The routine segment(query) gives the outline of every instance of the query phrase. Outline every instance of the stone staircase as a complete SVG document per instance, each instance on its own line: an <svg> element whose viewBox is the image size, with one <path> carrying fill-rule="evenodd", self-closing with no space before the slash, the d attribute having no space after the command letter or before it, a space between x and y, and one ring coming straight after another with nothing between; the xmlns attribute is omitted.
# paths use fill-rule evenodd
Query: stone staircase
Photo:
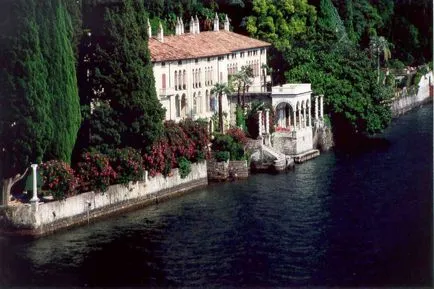
<svg viewBox="0 0 434 289"><path fill-rule="evenodd" d="M273 164L274 170L278 171L282 171L286 169L290 166L293 166L294 164L293 158L277 151L275 150L271 147L264 145L262 145L261 150L262 148L262 153L268 157L269 158L273 158Z"/></svg>

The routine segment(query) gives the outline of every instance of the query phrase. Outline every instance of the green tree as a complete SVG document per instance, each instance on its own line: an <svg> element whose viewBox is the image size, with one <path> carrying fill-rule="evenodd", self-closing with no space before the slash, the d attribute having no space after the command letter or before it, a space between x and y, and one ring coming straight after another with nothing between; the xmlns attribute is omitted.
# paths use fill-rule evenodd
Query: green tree
<svg viewBox="0 0 434 289"><path fill-rule="evenodd" d="M369 47L370 52L376 59L377 65L377 83L379 83L380 79L380 56L382 55L385 62L387 62L391 57L391 53L389 47L390 47L390 43L382 36L375 36L371 38L371 39Z"/></svg>
<svg viewBox="0 0 434 289"><path fill-rule="evenodd" d="M64 161L70 163L72 151L74 147L81 121L80 107L76 74L76 47L74 47L74 29L71 15L69 13L65 3L70 1L64 0L47 0L45 1L37 1L36 7L39 32L39 36L41 40L41 49L43 57L42 61L47 68L48 75L46 80L49 93L52 102L51 109L51 113L54 125L54 136L55 141L51 142L47 150L46 158L53 159L59 159Z"/></svg>
<svg viewBox="0 0 434 289"><path fill-rule="evenodd" d="M219 128L220 134L224 132L223 114L222 105L222 100L223 94L229 95L233 91L232 87L224 83L216 83L212 89L211 90L211 94L217 94L218 96L218 102L219 110L218 114L219 120Z"/></svg>
<svg viewBox="0 0 434 289"><path fill-rule="evenodd" d="M95 54L95 68L94 85L95 89L100 92L99 98L107 101L115 112L116 120L119 124L117 129L121 138L122 146L128 146L138 149L149 148L152 144L163 132L163 125L164 111L156 95L155 85L148 47L148 38L146 26L146 14L142 1L127 0L106 8L104 16L104 28L97 44Z"/></svg>
<svg viewBox="0 0 434 289"><path fill-rule="evenodd" d="M371 61L365 52L358 50L356 46L344 41L339 42L335 33L322 31L310 36L311 40L298 43L284 55L292 67L286 74L288 81L293 82L311 82L315 93L325 95L325 110L330 113L333 126L338 137L353 135L371 134L380 131L386 127L390 121L391 116L390 109L385 103L392 97L392 89L377 83L376 74L371 68Z"/></svg>
<svg viewBox="0 0 434 289"><path fill-rule="evenodd" d="M23 0L15 1L2 1L0 10L9 12L9 16L1 27L0 36L0 149L0 177L3 181L3 197L8 199L13 184L23 176L23 172L32 163L39 163L43 158L47 148L53 139L53 125L51 115L51 103L46 80L48 75L47 68L44 64L39 35L39 28L37 24L37 11L35 1Z"/></svg>
<svg viewBox="0 0 434 289"><path fill-rule="evenodd" d="M242 107L244 110L245 104L245 94L248 86L252 85L253 69L249 66L242 66L240 71L239 71L233 75L232 74L231 82L231 86L237 88L237 98L238 106Z"/></svg>

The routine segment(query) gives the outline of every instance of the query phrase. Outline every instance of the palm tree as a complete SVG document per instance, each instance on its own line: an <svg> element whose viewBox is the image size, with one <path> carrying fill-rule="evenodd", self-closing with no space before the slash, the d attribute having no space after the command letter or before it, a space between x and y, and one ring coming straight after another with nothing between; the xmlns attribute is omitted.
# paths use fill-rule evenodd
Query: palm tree
<svg viewBox="0 0 434 289"><path fill-rule="evenodd" d="M238 106L243 107L244 110L245 104L245 96L246 88L252 84L253 70L250 66L242 66L240 71L239 71L231 76L231 80L230 83L235 87L237 87L237 96ZM242 99L241 96L241 89L242 91ZM242 100L242 105L241 103Z"/></svg>
<svg viewBox="0 0 434 289"><path fill-rule="evenodd" d="M380 75L380 55L382 54L385 61L387 62L391 57L390 47L390 43L382 36L373 36L370 41L369 48L371 55L375 55L377 59L377 83L379 83Z"/></svg>
<svg viewBox="0 0 434 289"><path fill-rule="evenodd" d="M267 74L270 69L270 67L265 63L266 64L262 64L261 68L263 72L263 78L264 92L268 91L267 90L267 85L266 78Z"/></svg>
<svg viewBox="0 0 434 289"><path fill-rule="evenodd" d="M219 129L220 133L223 133L223 119L222 102L222 98L223 94L229 94L233 91L232 87L228 85L225 83L216 83L212 89L211 90L211 94L217 94L218 96L218 103L219 109L218 107L219 113L218 111L219 121Z"/></svg>

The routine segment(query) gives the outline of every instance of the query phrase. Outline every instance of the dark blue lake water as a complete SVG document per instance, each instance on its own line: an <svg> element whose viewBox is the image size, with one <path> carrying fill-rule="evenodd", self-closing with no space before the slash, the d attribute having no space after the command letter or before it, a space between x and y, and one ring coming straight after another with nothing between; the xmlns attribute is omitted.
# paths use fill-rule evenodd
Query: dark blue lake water
<svg viewBox="0 0 434 289"><path fill-rule="evenodd" d="M389 141L387 145L352 154L330 152L297 167L293 171L278 175L255 175L243 182L212 185L177 199L141 210L35 240L0 237L0 287L7 286L198 286L202 287L327 286L351 287L360 286L428 286L432 285L433 229L433 106L425 106L395 120L382 136Z"/></svg>

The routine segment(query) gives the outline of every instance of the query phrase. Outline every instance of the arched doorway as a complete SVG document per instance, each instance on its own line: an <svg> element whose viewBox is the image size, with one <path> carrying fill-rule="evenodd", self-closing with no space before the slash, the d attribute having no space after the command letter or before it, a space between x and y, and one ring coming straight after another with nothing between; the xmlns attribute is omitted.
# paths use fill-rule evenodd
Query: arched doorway
<svg viewBox="0 0 434 289"><path fill-rule="evenodd" d="M178 95L176 95L175 100L175 109L176 117L180 117L180 107L181 105L180 100L180 96Z"/></svg>
<svg viewBox="0 0 434 289"><path fill-rule="evenodd" d="M181 104L180 117L185 118L187 115L187 101L186 96L187 95L183 94L181 100Z"/></svg>

